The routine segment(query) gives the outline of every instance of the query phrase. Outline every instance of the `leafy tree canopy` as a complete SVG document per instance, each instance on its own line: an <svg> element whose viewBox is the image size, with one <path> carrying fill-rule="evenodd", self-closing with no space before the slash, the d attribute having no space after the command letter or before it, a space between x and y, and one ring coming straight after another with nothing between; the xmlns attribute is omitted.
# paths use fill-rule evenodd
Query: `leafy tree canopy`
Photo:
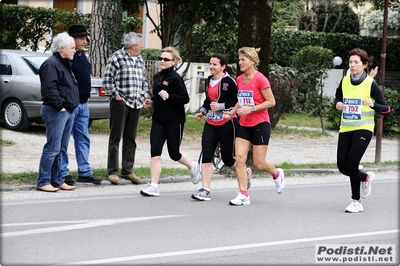
<svg viewBox="0 0 400 266"><path fill-rule="evenodd" d="M385 0L372 0L373 8L374 9L379 10L383 10L385 5ZM400 6L400 2L397 0L388 0L388 7L390 8L399 10ZM357 7L358 6L362 6L365 4L365 0L352 0L353 4Z"/></svg>
<svg viewBox="0 0 400 266"><path fill-rule="evenodd" d="M309 3L308 2L309 6L305 9L297 13L297 17L299 22L299 30L305 30L321 32L330 32L354 34L359 34L360 30L360 23L358 17L354 12L349 6L349 2L345 2L340 5L333 3L330 1L317 1Z"/></svg>

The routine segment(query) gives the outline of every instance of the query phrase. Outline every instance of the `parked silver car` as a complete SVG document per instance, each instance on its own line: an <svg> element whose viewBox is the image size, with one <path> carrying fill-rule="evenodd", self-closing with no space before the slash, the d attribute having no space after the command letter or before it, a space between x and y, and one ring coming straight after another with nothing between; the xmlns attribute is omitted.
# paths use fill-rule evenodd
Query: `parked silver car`
<svg viewBox="0 0 400 266"><path fill-rule="evenodd" d="M24 131L28 129L32 122L43 123L41 117L40 111L42 103L41 97L40 80L38 72L41 65L51 54L39 52L0 49L0 77L1 83L0 102L1 118L5 127L14 130ZM102 86L102 78L92 77L91 81L92 85L91 93L91 97L89 101L90 118L90 125L93 120L100 119L109 119L109 101Z"/></svg>

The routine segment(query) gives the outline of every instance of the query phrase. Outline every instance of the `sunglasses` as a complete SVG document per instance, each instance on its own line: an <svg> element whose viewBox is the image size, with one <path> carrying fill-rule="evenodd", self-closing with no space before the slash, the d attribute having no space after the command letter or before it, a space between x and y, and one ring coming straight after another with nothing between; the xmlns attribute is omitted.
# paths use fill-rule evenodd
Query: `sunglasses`
<svg viewBox="0 0 400 266"><path fill-rule="evenodd" d="M159 57L159 61L161 61L168 62L173 61L175 60L167 58L161 57Z"/></svg>

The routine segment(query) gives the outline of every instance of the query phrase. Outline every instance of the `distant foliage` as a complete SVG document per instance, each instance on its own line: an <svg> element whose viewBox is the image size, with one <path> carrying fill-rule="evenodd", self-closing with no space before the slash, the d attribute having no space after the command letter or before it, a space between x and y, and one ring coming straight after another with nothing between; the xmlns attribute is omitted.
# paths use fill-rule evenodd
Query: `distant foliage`
<svg viewBox="0 0 400 266"><path fill-rule="evenodd" d="M300 30L311 30L306 28L305 29L305 25L311 25L316 22L316 27L315 31L320 32L328 32L343 33L354 34L359 35L360 31L360 25L358 17L354 12L348 5L330 4L329 7L329 12L327 15L326 8L326 3L321 1L321 4L315 5L313 9L314 12L317 17L317 21L312 21L311 13L307 14L303 14L299 19L300 20L299 27ZM324 30L324 26L326 17L328 17L326 28ZM336 27L335 26L340 14L342 9L342 14L340 18Z"/></svg>
<svg viewBox="0 0 400 266"><path fill-rule="evenodd" d="M0 14L2 19L0 20L1 30L1 40L0 47L4 49L19 49L26 48L35 51L39 50L39 43L47 40L47 37L50 33L54 35L64 31L68 31L69 26L75 24L82 24L88 27L88 23L90 20L90 14L84 14L77 12L68 11L63 9L58 9L38 7L37 8L24 5L4 4L0 4ZM45 49L47 50L50 48L51 42L47 41Z"/></svg>
<svg viewBox="0 0 400 266"><path fill-rule="evenodd" d="M370 31L374 31L375 30L381 33L383 28L383 19L384 15L382 10L372 10L372 11L368 13L365 17L366 26ZM389 10L388 13L388 23L387 27L388 29L392 29L398 31L400 28L400 14L398 10Z"/></svg>
<svg viewBox="0 0 400 266"><path fill-rule="evenodd" d="M49 50L52 40L48 41L48 36L54 36L59 33L64 31L68 31L69 26L75 24L80 24L85 25L90 34L91 13L83 14L77 11L70 11L63 9L36 7L32 7L24 5L4 4L0 4L0 16L1 14L0 27L1 31L0 48L5 49L27 49L35 51L39 50L39 43L46 40L45 50ZM137 30L142 24L142 20L137 17L124 17L121 24L122 31L128 32ZM121 39L119 35L116 38L116 47L121 47Z"/></svg>
<svg viewBox="0 0 400 266"><path fill-rule="evenodd" d="M305 32L307 31L285 31L281 29L276 29L272 32L271 41L271 63L276 63L282 66L290 66L290 57L304 47L309 45L314 46L320 46L332 50L335 56L340 56L343 60L343 64L338 68L347 68L348 64L348 52L357 47L364 49L369 53L367 54L374 56L373 65L380 66L380 59L382 38L380 37L354 35L343 33ZM387 48L386 51L386 71L400 71L400 62L399 58L400 50L400 38L388 37L386 41Z"/></svg>

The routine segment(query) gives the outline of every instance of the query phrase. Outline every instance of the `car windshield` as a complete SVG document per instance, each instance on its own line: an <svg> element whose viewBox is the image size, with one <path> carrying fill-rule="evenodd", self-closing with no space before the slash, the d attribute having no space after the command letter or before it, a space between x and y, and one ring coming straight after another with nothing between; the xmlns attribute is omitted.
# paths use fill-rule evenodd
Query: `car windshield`
<svg viewBox="0 0 400 266"><path fill-rule="evenodd" d="M39 69L40 67L43 63L48 57L44 57L42 56L38 57L30 56L25 56L24 59L34 72L36 74L40 73L39 72Z"/></svg>

